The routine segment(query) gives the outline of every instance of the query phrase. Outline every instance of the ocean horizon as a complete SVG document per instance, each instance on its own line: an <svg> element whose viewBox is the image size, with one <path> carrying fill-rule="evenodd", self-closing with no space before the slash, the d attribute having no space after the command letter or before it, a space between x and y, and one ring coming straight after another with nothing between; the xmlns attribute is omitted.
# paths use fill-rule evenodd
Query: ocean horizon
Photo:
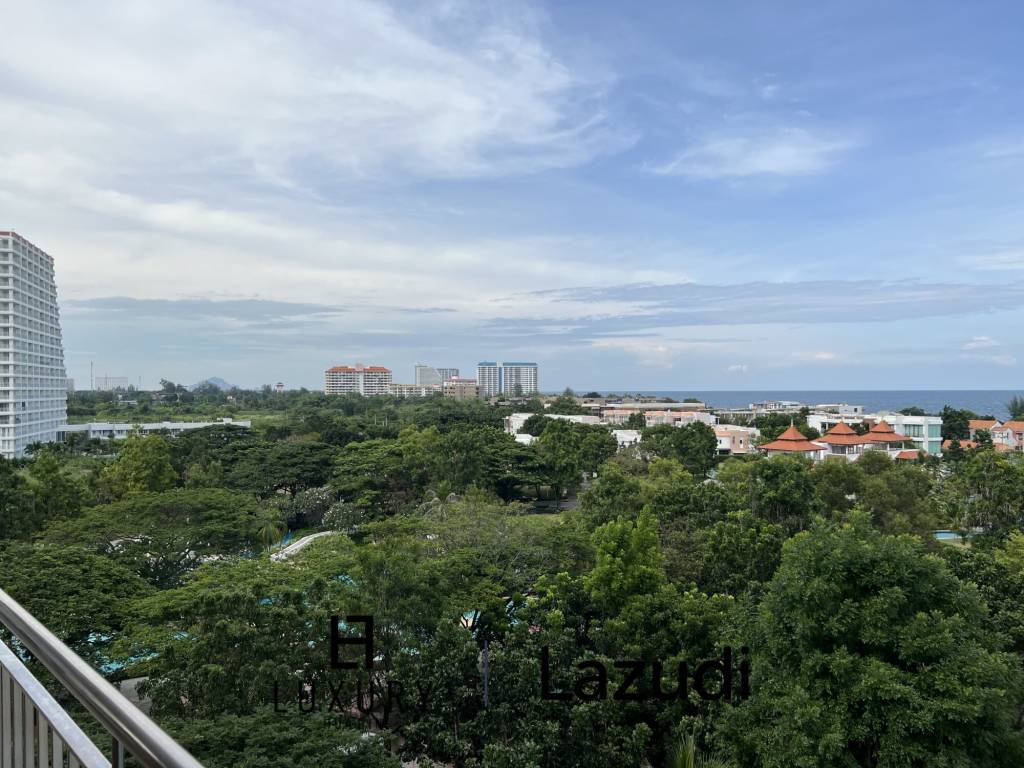
<svg viewBox="0 0 1024 768"><path fill-rule="evenodd" d="M626 394L669 397L679 401L693 396L713 408L744 408L752 403L768 400L794 400L810 406L828 403L845 403L853 405L863 405L866 411L896 411L915 406L930 414L938 414L945 405L970 410L982 416L991 416L1002 421L1010 417L1005 404L1014 396L1024 394L1022 390L748 390L649 390L577 389L577 394L594 391L604 394Z"/></svg>

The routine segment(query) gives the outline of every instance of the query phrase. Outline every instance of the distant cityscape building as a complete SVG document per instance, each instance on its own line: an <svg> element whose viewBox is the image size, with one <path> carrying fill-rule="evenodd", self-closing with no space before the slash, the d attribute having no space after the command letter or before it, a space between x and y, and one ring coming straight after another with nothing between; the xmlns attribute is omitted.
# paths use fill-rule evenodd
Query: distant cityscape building
<svg viewBox="0 0 1024 768"><path fill-rule="evenodd" d="M459 369L450 367L446 368L441 368L428 365L421 363L417 363L414 367L414 381L416 385L425 386L430 386L439 385L448 380L459 376Z"/></svg>
<svg viewBox="0 0 1024 768"><path fill-rule="evenodd" d="M94 389L97 391L106 391L127 390L130 385L130 381L129 377L119 376L97 376L94 380Z"/></svg>
<svg viewBox="0 0 1024 768"><path fill-rule="evenodd" d="M80 434L89 439L124 439L133 434L147 435L152 434L167 434L175 436L187 431L223 425L247 428L251 426L251 420L234 420L230 418L223 418L216 421L188 422L173 422L169 421L145 423L124 423L96 422L80 424L65 424L58 429L58 438L65 443L69 435Z"/></svg>
<svg viewBox="0 0 1024 768"><path fill-rule="evenodd" d="M285 390L285 386L283 382L278 382L275 386L275 392L280 394L284 392Z"/></svg>
<svg viewBox="0 0 1024 768"><path fill-rule="evenodd" d="M492 397L502 395L520 396L538 393L538 365L534 362L479 362L477 368L477 378L480 397Z"/></svg>
<svg viewBox="0 0 1024 768"><path fill-rule="evenodd" d="M14 231L0 231L0 455L9 458L23 457L27 446L37 442L55 442L59 428L66 422L67 394L67 379L64 362L53 258Z"/></svg>
<svg viewBox="0 0 1024 768"><path fill-rule="evenodd" d="M392 373L390 369L379 366L365 366L361 364L354 366L341 365L333 367L325 371L325 394L329 395L348 394L361 394L366 396L391 393Z"/></svg>
<svg viewBox="0 0 1024 768"><path fill-rule="evenodd" d="M435 394L440 394L442 390L441 384L431 385L391 383L389 393L395 396L402 397L423 397Z"/></svg>
<svg viewBox="0 0 1024 768"><path fill-rule="evenodd" d="M75 391L75 382L73 378L69 377L66 380L66 392L72 395Z"/></svg>
<svg viewBox="0 0 1024 768"><path fill-rule="evenodd" d="M463 378L455 376L449 378L442 383L442 391L444 396L459 399L465 399L479 397L479 391L477 379Z"/></svg>
<svg viewBox="0 0 1024 768"><path fill-rule="evenodd" d="M815 408L807 417L807 425L824 434L842 422L847 424L862 423L870 427L884 422L892 426L897 433L907 438L908 450L919 450L932 455L942 453L942 419L938 416L916 416L890 412L864 413L860 406L846 406L845 412L841 411L823 412Z"/></svg>

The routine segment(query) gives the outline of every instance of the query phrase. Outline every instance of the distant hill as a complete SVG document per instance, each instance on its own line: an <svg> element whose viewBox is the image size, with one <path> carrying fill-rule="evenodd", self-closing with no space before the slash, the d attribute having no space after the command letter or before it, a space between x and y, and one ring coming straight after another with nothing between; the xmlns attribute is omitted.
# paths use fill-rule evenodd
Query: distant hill
<svg viewBox="0 0 1024 768"><path fill-rule="evenodd" d="M193 391L199 388L207 385L211 385L223 391L227 391L237 387L218 377L212 377L187 387L189 391Z"/></svg>

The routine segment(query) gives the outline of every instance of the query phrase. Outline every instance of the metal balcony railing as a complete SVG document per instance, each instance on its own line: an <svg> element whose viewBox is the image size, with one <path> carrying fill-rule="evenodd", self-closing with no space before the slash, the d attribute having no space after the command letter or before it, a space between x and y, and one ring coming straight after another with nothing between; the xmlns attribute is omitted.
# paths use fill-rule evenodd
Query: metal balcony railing
<svg viewBox="0 0 1024 768"><path fill-rule="evenodd" d="M26 667L15 652L0 641L0 768L123 768L125 754L130 754L138 764L147 768L203 768L200 763L4 591L0 588L0 622L93 716L111 737L110 759L94 744Z"/></svg>

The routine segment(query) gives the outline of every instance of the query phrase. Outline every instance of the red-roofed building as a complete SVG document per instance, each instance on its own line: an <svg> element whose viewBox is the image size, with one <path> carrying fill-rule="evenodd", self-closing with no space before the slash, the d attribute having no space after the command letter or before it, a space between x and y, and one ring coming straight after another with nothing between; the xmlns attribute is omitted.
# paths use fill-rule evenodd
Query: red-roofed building
<svg viewBox="0 0 1024 768"><path fill-rule="evenodd" d="M1003 431L1003 439L999 440L1017 451L1024 450L1024 420L1009 420L1001 425L1000 430Z"/></svg>
<svg viewBox="0 0 1024 768"><path fill-rule="evenodd" d="M850 460L854 460L862 453L869 441L865 435L861 435L843 421L839 421L821 437L816 441L828 445L829 455L842 456Z"/></svg>
<svg viewBox="0 0 1024 768"><path fill-rule="evenodd" d="M904 461L916 461L923 455L928 455L916 449L915 448L914 450L902 450L896 453L894 457L895 460Z"/></svg>
<svg viewBox="0 0 1024 768"><path fill-rule="evenodd" d="M824 444L810 441L792 425L773 441L758 446L760 450L770 455L801 455L818 460L824 458L828 450L828 446Z"/></svg>
<svg viewBox="0 0 1024 768"><path fill-rule="evenodd" d="M360 363L354 366L342 365L332 367L325 372L325 394L331 395L340 394L360 394L365 396L390 393L392 381L392 373L390 369L380 366L365 366Z"/></svg>
<svg viewBox="0 0 1024 768"><path fill-rule="evenodd" d="M961 439L957 441L960 447L965 450L978 448L978 444L977 441ZM943 440L942 446L944 451L948 450L952 445L953 441L949 439Z"/></svg>
<svg viewBox="0 0 1024 768"><path fill-rule="evenodd" d="M987 430L991 431L992 429L1000 426L1000 422L994 419L972 419L968 421L969 432L969 436L972 440L976 439L976 434L978 430Z"/></svg>

